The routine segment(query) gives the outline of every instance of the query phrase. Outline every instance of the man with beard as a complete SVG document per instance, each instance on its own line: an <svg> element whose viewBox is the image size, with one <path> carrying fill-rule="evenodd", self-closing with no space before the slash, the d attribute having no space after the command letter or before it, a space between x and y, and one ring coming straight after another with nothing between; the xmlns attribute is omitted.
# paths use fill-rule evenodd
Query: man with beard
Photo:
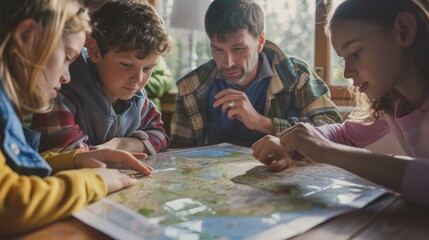
<svg viewBox="0 0 429 240"><path fill-rule="evenodd" d="M170 147L184 147L210 145L225 142L245 146L249 146L266 135L276 135L299 122L308 122L316 126L343 121L334 104L330 99L330 93L327 85L309 69L306 63L299 59L286 56L279 47L266 39L264 31L264 12L260 5L251 0L214 0L210 5L205 16L205 28L210 41L211 52L213 58L177 81L178 92L175 112L172 119Z"/></svg>

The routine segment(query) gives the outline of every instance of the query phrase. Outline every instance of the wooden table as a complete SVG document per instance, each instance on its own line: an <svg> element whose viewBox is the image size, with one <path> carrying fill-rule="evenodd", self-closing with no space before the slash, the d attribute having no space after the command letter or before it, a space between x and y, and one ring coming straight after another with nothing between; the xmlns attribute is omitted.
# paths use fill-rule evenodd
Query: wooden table
<svg viewBox="0 0 429 240"><path fill-rule="evenodd" d="M429 208L406 204L401 197L396 195L391 194L382 197L364 208L353 212L348 213L332 219L294 238L295 239L327 239L331 240L338 239L407 239L411 240L420 239L429 239ZM15 238L18 239L42 239L46 240L55 239L111 239L110 237L86 225L73 217L66 219L25 235Z"/></svg>

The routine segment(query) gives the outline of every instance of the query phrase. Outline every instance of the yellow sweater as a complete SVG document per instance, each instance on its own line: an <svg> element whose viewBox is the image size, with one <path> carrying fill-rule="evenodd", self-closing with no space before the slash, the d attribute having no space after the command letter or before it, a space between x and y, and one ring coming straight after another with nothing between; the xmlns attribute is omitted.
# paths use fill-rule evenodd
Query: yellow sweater
<svg viewBox="0 0 429 240"><path fill-rule="evenodd" d="M53 153L44 153L42 155L52 167L55 174L53 176L42 178L35 176L25 176L19 175L10 168L5 162L5 156L0 151L0 236L22 233L63 218L84 207L92 201L100 199L107 194L107 187L102 178L94 171L90 169L85 169L61 171L74 168L73 162L74 156L81 150L77 150L59 154Z"/></svg>

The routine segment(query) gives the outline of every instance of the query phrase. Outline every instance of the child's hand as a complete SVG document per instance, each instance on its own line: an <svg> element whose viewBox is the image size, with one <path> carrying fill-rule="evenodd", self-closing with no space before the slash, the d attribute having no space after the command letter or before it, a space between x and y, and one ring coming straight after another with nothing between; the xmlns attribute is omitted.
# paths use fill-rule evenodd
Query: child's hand
<svg viewBox="0 0 429 240"><path fill-rule="evenodd" d="M98 149L93 151L83 152L80 153L75 156L74 161L76 168L108 168L125 169L129 169L134 170L141 173L145 175L150 175L153 169L151 167L144 164L136 158L144 159L148 155L144 153L136 153L132 154L128 152L120 150L112 149Z"/></svg>
<svg viewBox="0 0 429 240"><path fill-rule="evenodd" d="M266 165L268 170L273 171L281 171L289 165L289 160L284 153L283 148L280 143L280 139L274 136L270 135L266 135L266 136L254 143L251 147L253 151L253 156L261 162Z"/></svg>
<svg viewBox="0 0 429 240"><path fill-rule="evenodd" d="M93 170L97 172L103 179L106 184L108 189L108 193L111 193L119 190L125 188L135 185L137 181L137 179L131 177L125 174L121 173L120 172L120 171L116 169L97 168L93 169Z"/></svg>
<svg viewBox="0 0 429 240"><path fill-rule="evenodd" d="M301 161L305 160L310 161L319 161L323 157L325 152L324 150L329 148L332 143L328 140L322 135L311 125L307 123L300 123L286 130L279 135L280 143L284 150L288 158L294 161Z"/></svg>

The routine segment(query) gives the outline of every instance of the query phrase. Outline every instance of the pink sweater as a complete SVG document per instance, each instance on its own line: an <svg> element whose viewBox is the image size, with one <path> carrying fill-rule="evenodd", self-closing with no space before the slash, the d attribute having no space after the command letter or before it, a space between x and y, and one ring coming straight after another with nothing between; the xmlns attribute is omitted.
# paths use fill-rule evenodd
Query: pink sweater
<svg viewBox="0 0 429 240"><path fill-rule="evenodd" d="M415 158L409 164L405 175L402 190L403 197L409 201L422 204L429 205L429 110L429 99L418 109L402 117L390 116L386 115L385 120L379 120L370 125L363 125L359 122L348 120L341 124L324 125L317 129L327 138L334 142L351 146L360 147L365 147L381 138L391 130L403 151L410 157ZM395 112L400 112L402 108L402 102L398 101L395 106Z"/></svg>

